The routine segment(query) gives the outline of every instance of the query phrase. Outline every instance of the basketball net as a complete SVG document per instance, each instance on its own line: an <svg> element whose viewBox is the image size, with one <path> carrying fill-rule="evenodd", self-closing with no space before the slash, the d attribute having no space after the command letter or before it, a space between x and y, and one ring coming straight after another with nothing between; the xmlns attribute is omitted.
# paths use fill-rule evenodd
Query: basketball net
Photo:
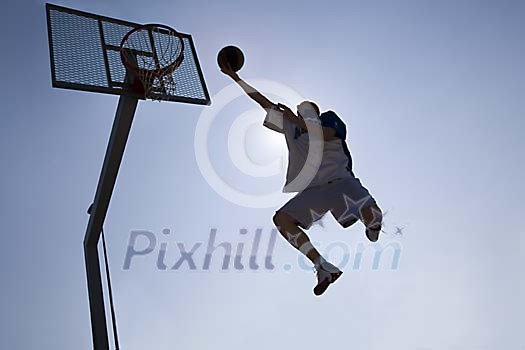
<svg viewBox="0 0 525 350"><path fill-rule="evenodd" d="M148 24L136 28L127 33L123 39L121 45L121 56L123 63L128 71L137 79L139 79L142 85L142 89L132 86L133 92L141 94L146 98L160 101L163 95L174 95L176 91L176 83L173 74L181 64L184 58L184 42L182 36L173 29L165 25L153 24Z"/></svg>

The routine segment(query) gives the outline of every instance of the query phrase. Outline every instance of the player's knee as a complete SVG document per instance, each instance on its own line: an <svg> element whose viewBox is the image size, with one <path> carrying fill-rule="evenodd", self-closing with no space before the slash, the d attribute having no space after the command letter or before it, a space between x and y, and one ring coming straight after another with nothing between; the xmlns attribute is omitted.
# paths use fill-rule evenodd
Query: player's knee
<svg viewBox="0 0 525 350"><path fill-rule="evenodd" d="M285 214L281 212L276 212L272 218L275 226L279 229L284 223L286 219L286 214Z"/></svg>
<svg viewBox="0 0 525 350"><path fill-rule="evenodd" d="M366 227L374 226L378 227L377 226L381 227L383 220L383 215L381 209L375 204L369 206L362 210L361 215L362 213L362 219Z"/></svg>
<svg viewBox="0 0 525 350"><path fill-rule="evenodd" d="M382 224L379 222L374 222L366 226L366 230L370 232L375 235L380 233L382 228Z"/></svg>
<svg viewBox="0 0 525 350"><path fill-rule="evenodd" d="M289 227L289 226L294 224L294 220L289 214L282 212L276 212L274 216L273 217L273 221L276 227L280 230L285 227Z"/></svg>
<svg viewBox="0 0 525 350"><path fill-rule="evenodd" d="M366 234L369 239L373 242L377 241L382 228L383 215L380 209L377 205L373 205L363 210L363 220L366 227Z"/></svg>

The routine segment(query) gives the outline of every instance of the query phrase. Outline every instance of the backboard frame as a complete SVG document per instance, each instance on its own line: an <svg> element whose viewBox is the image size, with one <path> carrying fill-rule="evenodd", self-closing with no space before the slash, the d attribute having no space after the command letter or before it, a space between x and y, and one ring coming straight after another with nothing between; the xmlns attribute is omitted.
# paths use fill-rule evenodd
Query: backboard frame
<svg viewBox="0 0 525 350"><path fill-rule="evenodd" d="M135 28L141 25L136 23L82 11L48 3L46 3L46 11L49 49L52 87L81 91L120 95L126 93L124 82L119 82L111 80L111 75L110 66L108 58L108 50L117 52L121 51L119 46L109 44L105 42L104 29L103 23L109 23L117 25ZM99 30L108 87L82 84L57 80L57 74L55 58L51 13L52 11L56 11L94 20L98 22ZM195 63L195 67L198 75L199 83L203 90L204 98L196 98L181 96L175 96L163 95L162 101L178 102L201 105L211 105L211 100L204 78L192 36L186 33L180 33L183 38L187 40L185 43L190 45L184 49L188 50L191 54ZM141 95L137 98L144 99Z"/></svg>

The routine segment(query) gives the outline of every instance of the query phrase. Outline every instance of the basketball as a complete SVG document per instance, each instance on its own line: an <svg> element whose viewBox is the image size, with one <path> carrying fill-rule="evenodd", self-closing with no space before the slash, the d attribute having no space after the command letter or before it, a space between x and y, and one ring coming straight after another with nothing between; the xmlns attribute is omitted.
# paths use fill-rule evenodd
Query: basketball
<svg viewBox="0 0 525 350"><path fill-rule="evenodd" d="M234 46L226 46L219 51L217 58L217 62L220 68L225 67L226 63L229 63L231 67L235 72L239 71L242 67L244 63L244 56L242 52L238 47Z"/></svg>

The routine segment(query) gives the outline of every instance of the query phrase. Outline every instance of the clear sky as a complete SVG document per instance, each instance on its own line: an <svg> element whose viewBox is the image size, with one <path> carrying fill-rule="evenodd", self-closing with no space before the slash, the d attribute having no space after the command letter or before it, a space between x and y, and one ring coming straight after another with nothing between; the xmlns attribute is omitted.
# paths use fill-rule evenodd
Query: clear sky
<svg viewBox="0 0 525 350"><path fill-rule="evenodd" d="M160 22L192 34L213 102L210 107L140 101L105 226L109 249L121 344L124 349L275 349L444 350L525 349L523 335L524 198L525 104L525 2L521 1L256 1L73 1L57 0L56 4L140 23ZM99 94L51 89L44 1L9 0L2 5L2 106L0 132L2 252L0 256L0 335L3 349L91 349L91 335L82 243L88 218L85 212L93 198L118 98ZM240 74L277 101L284 100L293 106L304 97L318 102L322 110L333 109L346 123L355 172L386 212L386 233L379 242L384 249L378 269L373 269L373 248L366 242L361 224L342 231L330 215L310 233L323 252L331 249L333 260L346 263L344 276L319 299L312 295L315 276L279 236L273 251L274 270L264 268L263 256L271 238L273 212L291 196L277 193L283 184L284 142L260 125L265 115L248 97L228 98L229 80L216 68L216 53L228 43L242 47L247 60ZM260 270L221 270L222 251L218 248L208 270L204 269L204 247L194 253L197 270L191 270L186 262L178 269L170 269L180 256L180 243L188 250L200 241L205 247L214 231L216 242L245 243L244 267L256 229L261 229ZM124 265L132 231L150 231L156 241L151 254L133 257L128 270ZM224 182L219 186L210 181L210 168L202 172L197 154L203 138L212 167ZM249 197L242 203L223 194L226 187ZM165 271L156 266L162 242L166 243ZM214 115L210 135L202 137L202 123ZM131 248L144 250L149 241L143 233ZM356 269L359 247L368 247ZM392 270L395 249L399 254L398 266ZM250 117L255 122L244 128L240 125Z"/></svg>

